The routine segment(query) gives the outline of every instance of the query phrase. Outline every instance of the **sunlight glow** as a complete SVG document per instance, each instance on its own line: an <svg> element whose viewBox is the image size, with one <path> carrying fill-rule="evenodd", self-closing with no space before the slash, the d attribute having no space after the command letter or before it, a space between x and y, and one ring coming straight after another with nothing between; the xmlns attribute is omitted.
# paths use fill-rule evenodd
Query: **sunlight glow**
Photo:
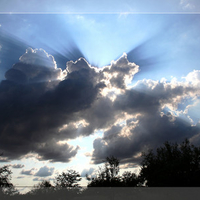
<svg viewBox="0 0 200 200"><path fill-rule="evenodd" d="M75 124L76 128L78 129L79 128L86 127L90 124L87 122L83 119L84 120L77 121Z"/></svg>
<svg viewBox="0 0 200 200"><path fill-rule="evenodd" d="M112 102L114 102L115 98L116 100L117 95L123 94L125 92L123 90L118 88L112 87L108 88L110 87L107 87L101 90L101 95L109 97Z"/></svg>
<svg viewBox="0 0 200 200"><path fill-rule="evenodd" d="M120 135L120 136L131 139L131 136L134 134L130 131L136 127L139 121L138 119L137 121L133 121L128 124L128 126L123 127L121 132Z"/></svg>

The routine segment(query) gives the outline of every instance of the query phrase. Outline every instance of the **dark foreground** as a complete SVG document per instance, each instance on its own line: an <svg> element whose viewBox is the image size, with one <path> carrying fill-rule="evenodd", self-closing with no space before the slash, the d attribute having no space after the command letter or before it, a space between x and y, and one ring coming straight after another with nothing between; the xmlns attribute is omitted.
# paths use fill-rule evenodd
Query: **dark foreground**
<svg viewBox="0 0 200 200"><path fill-rule="evenodd" d="M20 199L39 200L66 200L70 199L71 200L122 200L120 199L127 200L131 200L135 199L140 200L177 200L188 200L193 199L191 200L199 199L200 195L200 188L193 188L195 187L187 188L154 188L140 187L135 188L88 188L82 191L76 189L66 190L62 190L56 191L47 189L41 190L34 194L30 194L20 195L9 196L1 194L0 198L1 200L8 199L16 200Z"/></svg>

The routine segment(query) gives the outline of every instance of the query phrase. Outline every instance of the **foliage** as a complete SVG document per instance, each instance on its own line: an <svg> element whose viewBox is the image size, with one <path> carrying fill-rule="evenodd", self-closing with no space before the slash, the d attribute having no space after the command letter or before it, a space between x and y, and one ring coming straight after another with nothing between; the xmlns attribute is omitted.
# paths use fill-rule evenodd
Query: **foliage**
<svg viewBox="0 0 200 200"><path fill-rule="evenodd" d="M67 173L63 172L54 179L56 179L55 184L56 184L56 188L78 188L79 186L78 182L81 181L80 174L74 170L68 170L68 172Z"/></svg>
<svg viewBox="0 0 200 200"><path fill-rule="evenodd" d="M1 192L6 193L4 194L11 195L16 194L18 193L16 189L15 189L13 185L10 181L11 179L11 175L12 173L8 166L4 166L0 168L0 184Z"/></svg>
<svg viewBox="0 0 200 200"><path fill-rule="evenodd" d="M119 172L119 160L113 156L109 157L107 157L106 160L108 162L105 162L106 175L111 179L117 176Z"/></svg>
<svg viewBox="0 0 200 200"><path fill-rule="evenodd" d="M13 186L11 182L10 184L11 175L13 173L9 170L8 166L4 166L0 168L0 187L9 187Z"/></svg>
<svg viewBox="0 0 200 200"><path fill-rule="evenodd" d="M119 187L136 186L138 183L138 179L136 175L136 174L130 172L126 172L121 176L117 175L119 174L119 160L113 156L109 157L107 157L105 163L104 168L100 168L98 174L95 178L90 178L86 175L87 180L91 181L90 182L88 185L88 187Z"/></svg>
<svg viewBox="0 0 200 200"><path fill-rule="evenodd" d="M135 173L131 173L130 171L126 171L122 174L122 178L123 186L128 187L134 187L138 186L139 182L139 178L138 177Z"/></svg>
<svg viewBox="0 0 200 200"><path fill-rule="evenodd" d="M91 181L88 185L88 187L105 187L116 186L114 187L120 186L121 182L120 177L117 176L119 171L119 160L116 158L112 156L111 157L107 157L106 159L104 168L99 168L99 170L98 175L94 178L91 179L86 175L87 180Z"/></svg>
<svg viewBox="0 0 200 200"><path fill-rule="evenodd" d="M110 193L112 187L132 187L140 186L144 184L149 187L183 187L181 186L189 187L191 186L196 187L200 187L200 147L196 147L193 145L187 139L180 144L165 142L163 146L154 150L150 150L146 153L142 153L143 159L141 166L141 170L139 176L138 176L130 171L125 171L120 177L119 172L119 160L113 156L107 157L103 166L94 178L90 178L86 175L89 182L87 190L81 191L78 183L81 179L80 174L73 170L69 170L58 175L55 179L55 185L53 186L50 182L45 180L34 186L34 189L26 195L16 195L17 192L10 181L12 172L9 170L8 166L0 167L0 199L8 199L8 196L14 199L19 199L28 197L28 199L60 199L60 200L68 198L69 199L77 198L83 196L87 198L89 194L93 197L99 195L103 197ZM101 187L97 189L91 187ZM120 191L126 191L124 188ZM107 187L103 190L102 187Z"/></svg>
<svg viewBox="0 0 200 200"><path fill-rule="evenodd" d="M45 180L42 181L42 182L34 186L34 188L28 193L36 195L37 193L37 195L42 194L50 193L51 191L51 194L54 190L54 186L52 186L52 185L49 181Z"/></svg>
<svg viewBox="0 0 200 200"><path fill-rule="evenodd" d="M143 153L143 157L142 166L140 174L141 181L146 182L146 186L157 187L161 186L165 187L169 187L196 186L200 186L200 147L196 147L190 144L189 140L186 139L183 143L179 144L175 143L171 145L169 142L165 142L163 147L157 148L157 150L154 154L153 150L151 150L147 153Z"/></svg>
<svg viewBox="0 0 200 200"><path fill-rule="evenodd" d="M45 198L50 199L63 199L70 198L76 196L79 192L79 190L80 188L78 183L81 179L79 173L73 170L68 170L67 174L63 172L56 177L55 178L55 185L53 185L48 181L44 180L40 183L34 186L34 189L32 190L27 194L25 196L30 199L40 198L43 199Z"/></svg>
<svg viewBox="0 0 200 200"><path fill-rule="evenodd" d="M39 188L49 188L54 187L52 185L49 181L45 180L43 180L40 184L39 182L39 186L38 184Z"/></svg>

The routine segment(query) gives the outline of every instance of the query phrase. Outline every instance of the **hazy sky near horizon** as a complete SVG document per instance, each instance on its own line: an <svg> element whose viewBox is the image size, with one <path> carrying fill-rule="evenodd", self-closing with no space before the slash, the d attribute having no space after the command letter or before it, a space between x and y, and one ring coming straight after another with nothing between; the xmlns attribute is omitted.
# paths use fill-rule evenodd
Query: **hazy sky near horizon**
<svg viewBox="0 0 200 200"><path fill-rule="evenodd" d="M122 170L134 170L140 163L140 153L150 148L156 148L166 141L179 142L188 137L195 145L200 145L200 125L199 120L200 102L199 98L200 92L200 34L199 13L199 2L194 0L175 0L168 4L155 1L120 1L101 1L101 6L95 1L70 1L64 4L61 0L52 2L47 5L40 1L28 1L11 1L13 6L5 1L0 1L0 57L0 152L3 152L0 165L10 164L13 172L13 183L20 185L34 184L43 179L53 180L55 175L66 169L76 169L84 177L86 173L94 174L97 166L102 163L106 156L114 155L120 159ZM72 14L56 14L52 12L76 12ZM30 12L43 12L37 15ZM160 12L172 12L166 14Z"/></svg>

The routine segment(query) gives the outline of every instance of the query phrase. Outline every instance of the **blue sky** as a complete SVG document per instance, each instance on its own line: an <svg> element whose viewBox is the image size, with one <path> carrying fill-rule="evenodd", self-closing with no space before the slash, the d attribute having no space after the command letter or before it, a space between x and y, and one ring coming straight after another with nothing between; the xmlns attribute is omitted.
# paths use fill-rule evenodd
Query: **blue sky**
<svg viewBox="0 0 200 200"><path fill-rule="evenodd" d="M0 5L2 6L0 11L5 12L199 12L200 6L198 0L171 0L167 1L163 0L157 1L159 0L150 0L152 1L144 0L140 1L122 0L112 1L114 0L103 0L100 2L96 0L83 0L85 1L77 0L72 1L66 0L59 0L57 1L49 0L48 3L46 1L32 0L27 1L25 0L13 0L5 1L7 0L2 0Z"/></svg>
<svg viewBox="0 0 200 200"><path fill-rule="evenodd" d="M140 153L148 148L156 148L166 141L178 142L187 137L196 145L200 144L200 129L199 118L200 102L199 98L200 74L200 45L199 2L194 0L157 1L100 1L57 1L52 1L46 4L41 1L19 1L0 1L0 111L2 115L0 119L0 150L3 154L0 165L10 164L13 172L13 184L18 185L32 185L43 179L53 180L55 175L67 169L76 169L83 177L85 173L95 174L95 170L106 156L113 155L121 159L121 171L130 170L137 172L140 161Z"/></svg>
<svg viewBox="0 0 200 200"><path fill-rule="evenodd" d="M9 34L16 39L18 43L22 42L26 47L30 46L34 48L42 48L52 55L59 57L57 61L59 67L64 68L64 64L68 58L75 60L80 56L84 56L88 62L95 66L102 67L109 64L111 60L115 60L121 56L123 52L128 53L128 57L130 61L140 64L141 70L147 62L153 63L154 70L144 69L150 75L144 74L150 78L152 70L155 78L162 78L164 73L166 78L173 76L180 78L186 75L191 69L190 65L194 66L194 69L198 67L199 60L198 55L200 39L199 38L199 30L198 15L171 14L167 15L142 14L133 14L127 15L123 14L85 15L22 15L18 15L1 15L1 30L6 31L5 34ZM20 54L16 57L16 62ZM66 53L68 57L66 60Z"/></svg>

